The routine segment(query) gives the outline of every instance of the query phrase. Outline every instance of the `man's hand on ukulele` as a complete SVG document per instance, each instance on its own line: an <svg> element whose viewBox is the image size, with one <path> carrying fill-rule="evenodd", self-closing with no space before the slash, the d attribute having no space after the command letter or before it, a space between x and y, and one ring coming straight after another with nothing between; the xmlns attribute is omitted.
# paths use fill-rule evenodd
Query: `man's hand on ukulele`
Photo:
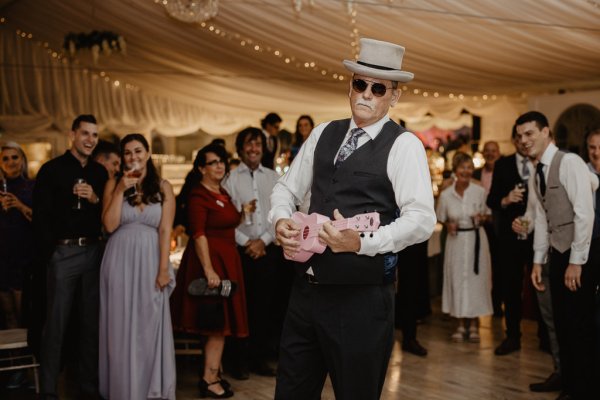
<svg viewBox="0 0 600 400"><path fill-rule="evenodd" d="M359 252L361 245L359 233L351 229L344 230L340 231L333 226L331 222L325 222L319 232L319 239L331 249L333 253L348 252ZM335 220L342 220L344 218L336 208L333 214Z"/></svg>
<svg viewBox="0 0 600 400"><path fill-rule="evenodd" d="M275 229L276 233L276 238L279 243L282 247L284 252L288 257L293 258L298 251L300 244L297 238L300 233L300 228L297 223L290 218L282 218L277 221Z"/></svg>

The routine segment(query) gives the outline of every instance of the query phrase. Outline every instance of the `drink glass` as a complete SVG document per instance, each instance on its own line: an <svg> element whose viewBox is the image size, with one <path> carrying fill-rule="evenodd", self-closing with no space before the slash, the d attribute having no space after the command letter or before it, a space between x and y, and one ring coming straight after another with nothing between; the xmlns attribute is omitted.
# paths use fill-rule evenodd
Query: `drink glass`
<svg viewBox="0 0 600 400"><path fill-rule="evenodd" d="M518 233L517 238L519 240L527 240L528 236L528 227L530 222L528 217L522 216L518 218L520 219L519 220L523 229L523 232Z"/></svg>
<svg viewBox="0 0 600 400"><path fill-rule="evenodd" d="M4 205L4 199L8 192L7 182L5 178L4 180L3 177L1 181L0 192L0 196L2 204L2 210L7 211L7 210Z"/></svg>
<svg viewBox="0 0 600 400"><path fill-rule="evenodd" d="M447 221L447 225L448 233L453 236L454 236L457 234L458 224L457 220L452 218L449 218Z"/></svg>
<svg viewBox="0 0 600 400"><path fill-rule="evenodd" d="M140 178L142 173L141 171L140 164L136 162L134 162L127 167L124 172L125 176L132 178ZM128 189L127 197L129 198L134 197L140 195L139 184L138 182L132 189Z"/></svg>
<svg viewBox="0 0 600 400"><path fill-rule="evenodd" d="M72 209L76 210L80 210L83 209L83 205L82 198L78 195L77 195L72 207ZM83 179L83 178L79 178L75 180L74 185L83 184L87 182Z"/></svg>

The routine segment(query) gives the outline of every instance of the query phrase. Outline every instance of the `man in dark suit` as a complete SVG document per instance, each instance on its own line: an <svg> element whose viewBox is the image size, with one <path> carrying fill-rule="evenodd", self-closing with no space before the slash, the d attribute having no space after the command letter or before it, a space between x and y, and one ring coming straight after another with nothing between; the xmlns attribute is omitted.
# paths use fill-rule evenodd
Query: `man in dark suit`
<svg viewBox="0 0 600 400"><path fill-rule="evenodd" d="M280 130L280 125L282 121L281 117L275 113L268 113L261 121L261 125L264 136L263 145L263 152L262 165L267 168L274 170L275 160L279 152L279 144L277 136Z"/></svg>
<svg viewBox="0 0 600 400"><path fill-rule="evenodd" d="M501 297L505 306L506 338L495 350L495 355L504 355L520 349L520 323L522 315L522 302L521 298L524 268L531 265L533 257L532 242L532 234L525 240L519 240L517 236L512 230L511 224L514 219L525 214L527 201L527 181L530 176L531 163L527 157L525 148L516 139L515 132L513 128L512 141L516 149L516 153L498 160L495 165L491 188L487 200L487 205L492 210L497 243L496 244L498 252L497 263L494 267L498 273L501 285Z"/></svg>

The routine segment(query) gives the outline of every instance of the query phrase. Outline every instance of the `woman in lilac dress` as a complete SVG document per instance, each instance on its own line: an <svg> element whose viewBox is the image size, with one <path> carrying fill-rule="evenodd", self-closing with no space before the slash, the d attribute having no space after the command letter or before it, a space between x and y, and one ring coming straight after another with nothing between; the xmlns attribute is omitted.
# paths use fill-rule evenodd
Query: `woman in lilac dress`
<svg viewBox="0 0 600 400"><path fill-rule="evenodd" d="M176 381L174 346L169 305L169 297L174 287L174 274L169 262L170 237L175 208L174 194L170 184L165 180L160 179L150 157L148 142L141 134L129 134L121 141L122 167L126 171L120 178L108 180L105 191L103 209L103 224L107 232L111 233L101 266L100 299L99 381L101 396L111 400L175 399Z"/></svg>

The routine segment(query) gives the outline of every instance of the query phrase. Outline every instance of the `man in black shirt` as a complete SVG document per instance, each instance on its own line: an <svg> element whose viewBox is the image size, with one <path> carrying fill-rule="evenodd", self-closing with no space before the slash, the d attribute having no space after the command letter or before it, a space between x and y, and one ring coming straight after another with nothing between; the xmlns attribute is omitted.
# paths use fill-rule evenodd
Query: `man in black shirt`
<svg viewBox="0 0 600 400"><path fill-rule="evenodd" d="M101 232L101 200L107 177L106 168L89 158L98 141L98 131L95 117L91 115L80 115L73 122L69 136L72 143L71 148L64 154L44 164L38 174L34 194L33 221L43 265L47 267L47 316L42 336L41 357L41 386L43 395L47 398L57 398L57 384L61 363L61 352L72 308L78 313L79 329L78 369L81 394L78 398L98 398L98 370L99 269L103 248L100 242Z"/></svg>

